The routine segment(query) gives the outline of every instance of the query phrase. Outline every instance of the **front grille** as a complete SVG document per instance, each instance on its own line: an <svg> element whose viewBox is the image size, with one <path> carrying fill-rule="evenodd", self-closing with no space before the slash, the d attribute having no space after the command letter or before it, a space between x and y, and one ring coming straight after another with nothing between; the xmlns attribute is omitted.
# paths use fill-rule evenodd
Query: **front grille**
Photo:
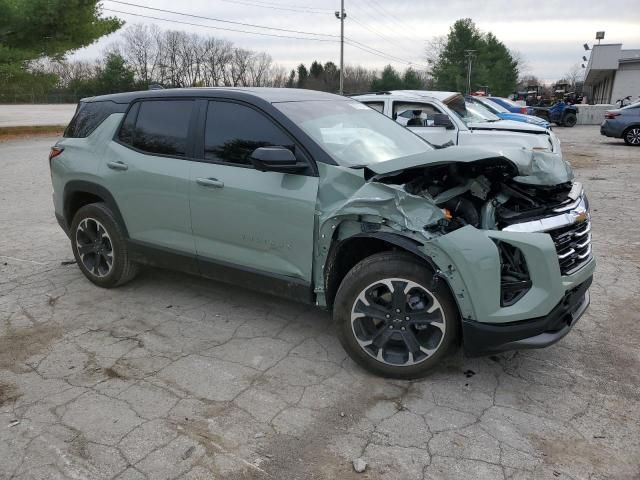
<svg viewBox="0 0 640 480"><path fill-rule="evenodd" d="M591 225L590 221L586 221L551 230L547 232L553 239L556 249L562 275L568 275L574 273L587 263L591 258Z"/></svg>

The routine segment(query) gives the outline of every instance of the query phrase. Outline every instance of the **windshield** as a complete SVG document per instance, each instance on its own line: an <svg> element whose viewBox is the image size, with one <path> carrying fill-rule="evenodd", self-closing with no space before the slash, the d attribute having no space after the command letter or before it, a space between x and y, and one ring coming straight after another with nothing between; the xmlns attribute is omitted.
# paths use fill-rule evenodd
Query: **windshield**
<svg viewBox="0 0 640 480"><path fill-rule="evenodd" d="M513 107L522 108L522 105L519 104L507 98L500 98L501 102L505 103Z"/></svg>
<svg viewBox="0 0 640 480"><path fill-rule="evenodd" d="M487 99L482 99L477 102L489 109L494 113L509 113L509 110L495 102L491 100Z"/></svg>
<svg viewBox="0 0 640 480"><path fill-rule="evenodd" d="M312 138L342 166L360 166L417 154L433 149L429 144L416 135L380 113L357 101L305 101L276 103L273 105L284 113Z"/></svg>
<svg viewBox="0 0 640 480"><path fill-rule="evenodd" d="M456 95L443 102L467 125L470 123L480 123L498 121L499 118L481 105L467 101L460 95Z"/></svg>

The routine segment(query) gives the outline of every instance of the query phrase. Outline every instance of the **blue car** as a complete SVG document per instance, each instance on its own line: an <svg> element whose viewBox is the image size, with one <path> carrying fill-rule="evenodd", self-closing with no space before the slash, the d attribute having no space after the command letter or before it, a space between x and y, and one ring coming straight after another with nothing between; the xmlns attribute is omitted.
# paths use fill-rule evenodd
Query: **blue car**
<svg viewBox="0 0 640 480"><path fill-rule="evenodd" d="M486 98L499 105L511 112L514 113L533 115L533 108L531 107L523 106L509 99L500 97L495 97L491 96Z"/></svg>
<svg viewBox="0 0 640 480"><path fill-rule="evenodd" d="M498 97L487 97L467 96L467 100L475 103L481 105L495 115L504 120L509 120L523 122L539 126L550 129L551 127L550 123L544 119L534 116L513 111L494 100L497 99L512 103L520 109L527 111L527 107L522 107L514 103L507 99L503 99Z"/></svg>

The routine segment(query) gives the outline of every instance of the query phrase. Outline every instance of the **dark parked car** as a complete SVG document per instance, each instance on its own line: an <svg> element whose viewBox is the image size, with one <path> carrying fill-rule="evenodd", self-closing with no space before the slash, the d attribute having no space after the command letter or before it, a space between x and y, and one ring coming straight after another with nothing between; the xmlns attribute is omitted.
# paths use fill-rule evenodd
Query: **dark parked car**
<svg viewBox="0 0 640 480"><path fill-rule="evenodd" d="M640 102L618 109L605 112L605 119L601 125L600 133L608 137L623 138L627 145L640 146Z"/></svg>

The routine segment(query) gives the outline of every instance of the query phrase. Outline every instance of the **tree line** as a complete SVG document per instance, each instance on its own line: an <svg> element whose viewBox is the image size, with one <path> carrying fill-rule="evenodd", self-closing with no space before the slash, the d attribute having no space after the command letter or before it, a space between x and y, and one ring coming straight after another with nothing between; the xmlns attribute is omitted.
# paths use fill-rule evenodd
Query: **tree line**
<svg viewBox="0 0 640 480"><path fill-rule="evenodd" d="M0 98L13 94L29 93L35 96L49 93L70 94L78 97L141 89L154 85L166 87L213 86L261 86L306 88L334 92L338 91L340 72L336 63L315 61L308 65L302 63L290 71L274 62L269 54L241 48L224 39L181 31L162 30L153 25L132 25L125 30L118 41L110 45L99 59L91 61L65 59L67 54L121 28L124 22L114 17L104 17L96 0L0 0ZM344 89L348 93L397 89L431 89L465 91L467 79L466 56L471 49L474 55L471 73L472 89L486 85L496 95L506 95L513 92L522 66L522 61L491 33L480 32L471 19L462 19L455 22L446 37L438 37L429 42L425 54L429 69L411 65L402 72L389 65L380 71L359 66L344 66Z"/></svg>

